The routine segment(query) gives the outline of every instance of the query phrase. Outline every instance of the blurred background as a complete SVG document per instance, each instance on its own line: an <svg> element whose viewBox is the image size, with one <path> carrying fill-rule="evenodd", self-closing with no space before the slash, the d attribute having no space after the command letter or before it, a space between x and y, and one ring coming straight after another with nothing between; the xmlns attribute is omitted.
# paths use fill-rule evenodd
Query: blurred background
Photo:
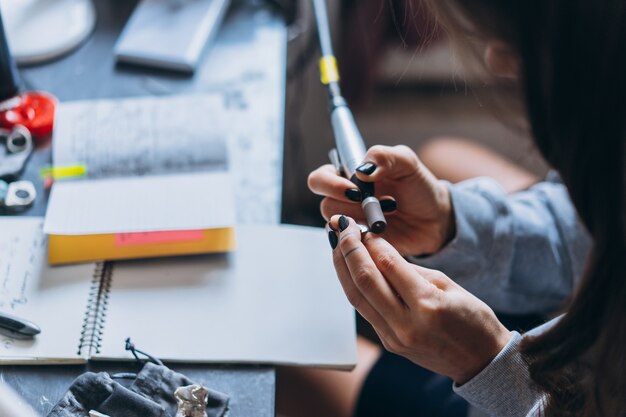
<svg viewBox="0 0 626 417"><path fill-rule="evenodd" d="M335 46L338 57L343 89L368 146L379 144L390 145L405 144L418 152L434 138L459 137L485 145L499 154L539 176L546 175L546 165L533 147L525 129L519 127L523 114L515 88L491 78L480 68L464 69L463 52L452 48L446 33L438 27L419 0L398 2L375 0L344 0L327 2L332 18ZM310 4L307 0L299 2L298 14L290 32L288 59L282 220L286 223L316 225L324 224L318 209L320 198L308 191L306 180L308 173L328 161L327 153L334 145L327 113L326 93L320 84L317 63L318 53ZM498 97L497 106L491 99L494 95Z"/></svg>

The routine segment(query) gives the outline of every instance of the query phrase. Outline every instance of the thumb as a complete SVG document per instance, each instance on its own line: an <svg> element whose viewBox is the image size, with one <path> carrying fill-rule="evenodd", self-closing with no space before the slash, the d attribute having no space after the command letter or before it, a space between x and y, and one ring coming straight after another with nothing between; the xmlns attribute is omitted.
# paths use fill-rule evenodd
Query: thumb
<svg viewBox="0 0 626 417"><path fill-rule="evenodd" d="M361 166L357 168L356 175L360 180L368 182L375 182L384 179L398 180L407 177L415 175L421 170L423 165L413 150L406 146L402 145L390 147L390 146L377 145L370 148L367 153Z"/></svg>

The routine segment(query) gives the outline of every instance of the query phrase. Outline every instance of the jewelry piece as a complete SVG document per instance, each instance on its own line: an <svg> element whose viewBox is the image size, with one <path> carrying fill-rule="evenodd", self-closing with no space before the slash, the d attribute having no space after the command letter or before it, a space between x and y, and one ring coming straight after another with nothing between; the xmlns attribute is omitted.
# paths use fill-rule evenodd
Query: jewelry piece
<svg viewBox="0 0 626 417"><path fill-rule="evenodd" d="M178 388L174 393L178 407L177 412L175 417L207 417L206 410L208 394L208 390L200 385L195 384Z"/></svg>

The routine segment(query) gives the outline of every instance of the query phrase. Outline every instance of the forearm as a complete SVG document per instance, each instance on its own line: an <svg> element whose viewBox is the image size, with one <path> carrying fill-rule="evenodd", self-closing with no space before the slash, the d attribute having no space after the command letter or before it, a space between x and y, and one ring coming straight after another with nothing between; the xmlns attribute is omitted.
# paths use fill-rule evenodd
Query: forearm
<svg viewBox="0 0 626 417"><path fill-rule="evenodd" d="M590 239L578 220L565 188L561 183L543 182L527 191L508 196L495 181L485 178L481 178L449 186L456 225L456 234L452 241L436 254L428 257L412 257L412 261L423 266L441 270L488 303L493 308L501 312L516 313L541 313L558 308L571 293L576 281L580 276L590 245Z"/></svg>

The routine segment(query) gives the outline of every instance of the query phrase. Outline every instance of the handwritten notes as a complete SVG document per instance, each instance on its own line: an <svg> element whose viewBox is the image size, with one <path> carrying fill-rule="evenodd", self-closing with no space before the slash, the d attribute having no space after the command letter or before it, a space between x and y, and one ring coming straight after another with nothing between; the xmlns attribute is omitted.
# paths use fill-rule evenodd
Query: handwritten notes
<svg viewBox="0 0 626 417"><path fill-rule="evenodd" d="M0 217L0 311L19 316L27 309L32 288L37 286L42 264L43 256L45 252L45 237L42 231L43 225L43 218L34 218ZM0 334L0 352L11 350L15 342L12 338Z"/></svg>
<svg viewBox="0 0 626 417"><path fill-rule="evenodd" d="M46 262L47 240L43 232L43 219L38 217L4 217L0 218L0 311L32 321L42 329L42 333L31 340L16 340L0 334L0 363L47 363L80 362L84 360L75 353L83 321L94 268L93 264L74 265L66 267L49 267Z"/></svg>
<svg viewBox="0 0 626 417"><path fill-rule="evenodd" d="M221 170L225 169L227 164L227 143L225 135L229 123L223 110L223 99L221 95L204 94L162 97L150 97L107 100L67 102L60 105L55 120L53 162L58 166L79 164L87 166L87 177L91 179Z"/></svg>
<svg viewBox="0 0 626 417"><path fill-rule="evenodd" d="M1 217L0 223L0 311L19 314L20 307L28 303L28 294L33 286L37 286L37 280L33 277L38 277L41 272L43 258L45 251L46 240L43 231L43 218L23 218Z"/></svg>

